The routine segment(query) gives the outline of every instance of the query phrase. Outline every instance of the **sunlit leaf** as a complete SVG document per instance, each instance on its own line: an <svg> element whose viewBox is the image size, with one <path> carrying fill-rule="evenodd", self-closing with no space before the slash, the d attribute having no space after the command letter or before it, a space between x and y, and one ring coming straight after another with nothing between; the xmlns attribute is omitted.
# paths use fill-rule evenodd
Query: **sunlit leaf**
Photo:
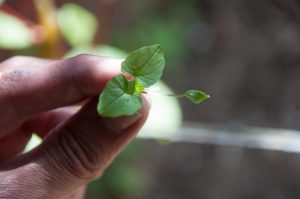
<svg viewBox="0 0 300 199"><path fill-rule="evenodd" d="M155 93L147 92L151 99L151 109L146 123L142 129L139 135L140 137L149 138L163 139L170 136L174 133L180 128L182 120L182 114L180 105L178 101L178 98L174 97L169 97L158 95ZM163 93L173 93L173 91L165 84L161 81L153 86L161 88L159 91Z"/></svg>
<svg viewBox="0 0 300 199"><path fill-rule="evenodd" d="M76 4L71 3L67 3L62 6L62 7L58 9L58 23L63 35L66 39L73 47L78 46L87 45L91 43L94 37L97 30L97 19L91 12Z"/></svg>
<svg viewBox="0 0 300 199"><path fill-rule="evenodd" d="M15 17L0 11L0 48L9 49L22 49L31 46L33 42L33 36L31 31L22 21Z"/></svg>

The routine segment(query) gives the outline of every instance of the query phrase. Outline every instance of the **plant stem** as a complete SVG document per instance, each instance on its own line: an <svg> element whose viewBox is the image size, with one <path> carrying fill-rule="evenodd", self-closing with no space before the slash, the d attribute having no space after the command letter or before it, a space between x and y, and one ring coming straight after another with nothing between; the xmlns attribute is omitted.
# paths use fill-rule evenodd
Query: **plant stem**
<svg viewBox="0 0 300 199"><path fill-rule="evenodd" d="M133 78L134 79L128 80L128 83L126 93L129 93L127 94L133 95L135 91L135 79Z"/></svg>
<svg viewBox="0 0 300 199"><path fill-rule="evenodd" d="M166 94L167 96L180 98L181 97L185 97L185 94Z"/></svg>

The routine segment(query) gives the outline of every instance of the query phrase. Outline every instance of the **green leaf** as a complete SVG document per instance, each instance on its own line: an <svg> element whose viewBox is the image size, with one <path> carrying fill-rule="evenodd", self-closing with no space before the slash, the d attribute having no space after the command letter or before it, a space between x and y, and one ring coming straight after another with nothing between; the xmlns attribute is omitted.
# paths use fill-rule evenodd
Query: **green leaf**
<svg viewBox="0 0 300 199"><path fill-rule="evenodd" d="M142 106L142 102L141 97L134 92L133 94L130 94L129 87L129 82L125 77L124 75L117 75L111 80L107 83L99 98L99 101L97 109L99 114L102 116L107 117L117 117L125 115L132 115L138 111Z"/></svg>
<svg viewBox="0 0 300 199"><path fill-rule="evenodd" d="M91 43L94 37L97 30L97 19L91 12L76 4L71 3L67 3L62 6L58 11L58 23L63 35L70 44L74 47L87 45Z"/></svg>
<svg viewBox="0 0 300 199"><path fill-rule="evenodd" d="M33 35L31 31L22 21L17 18L13 16L0 11L0 48L11 49L21 49L26 48L32 45L33 41Z"/></svg>
<svg viewBox="0 0 300 199"><path fill-rule="evenodd" d="M164 57L163 54L163 48L159 45L154 45L150 46L147 46L134 51L130 53L126 59L122 62L122 70L123 72L136 78L143 86L148 87L154 84L161 78L165 63Z"/></svg>
<svg viewBox="0 0 300 199"><path fill-rule="evenodd" d="M200 91L196 90L187 90L184 94L185 98L186 97L194 103L198 104L199 103L210 97L210 96Z"/></svg>

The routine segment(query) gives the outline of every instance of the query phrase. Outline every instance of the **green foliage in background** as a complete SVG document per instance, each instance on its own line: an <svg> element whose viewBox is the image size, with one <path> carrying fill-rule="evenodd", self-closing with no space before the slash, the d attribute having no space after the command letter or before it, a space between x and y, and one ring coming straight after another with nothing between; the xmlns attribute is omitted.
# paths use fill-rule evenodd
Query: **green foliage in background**
<svg viewBox="0 0 300 199"><path fill-rule="evenodd" d="M12 16L0 11L0 48L9 49L19 49L26 48L32 45L33 41L33 37L32 33L28 27L23 23L15 17Z"/></svg>
<svg viewBox="0 0 300 199"><path fill-rule="evenodd" d="M69 43L70 45L74 47L81 46L86 46L91 44L93 40L96 33L98 24L96 16L95 16L89 11L76 4L68 3L67 3L58 9L57 15L58 17L58 23L62 33L65 38Z"/></svg>
<svg viewBox="0 0 300 199"><path fill-rule="evenodd" d="M196 19L198 11L195 7L195 0L190 1L175 1L163 11L158 10L158 6L149 6L145 8L144 12L141 12L138 18L136 18L136 24L131 28L122 28L116 27L110 36L111 43L115 46L129 51L145 45L150 45L154 43L158 43L164 46L165 53L165 57L172 66L168 71L170 71L182 66L183 60L188 52L187 49L187 37L188 31L186 28L188 24L193 23Z"/></svg>
<svg viewBox="0 0 300 199"><path fill-rule="evenodd" d="M143 144L138 140L136 140L129 144L126 148L114 161L110 166L105 172L101 178L91 183L88 187L86 195L86 199L97 199L126 198L130 198L137 197L141 195L145 189L145 178L141 168L138 168L137 164L142 155L144 150L147 150Z"/></svg>

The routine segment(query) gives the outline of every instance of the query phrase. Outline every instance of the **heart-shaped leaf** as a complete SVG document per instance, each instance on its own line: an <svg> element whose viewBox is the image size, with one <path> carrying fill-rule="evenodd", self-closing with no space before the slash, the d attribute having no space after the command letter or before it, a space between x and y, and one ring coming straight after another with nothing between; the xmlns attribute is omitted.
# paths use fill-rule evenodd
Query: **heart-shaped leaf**
<svg viewBox="0 0 300 199"><path fill-rule="evenodd" d="M140 96L135 92L132 93L130 83L125 77L125 76L120 74L116 76L111 80L107 83L99 98L99 102L97 108L98 112L101 116L108 117L117 117L125 115L132 115L138 111L142 106L142 101Z"/></svg>
<svg viewBox="0 0 300 199"><path fill-rule="evenodd" d="M163 48L159 45L153 45L151 46L147 46L134 51L130 53L127 57L122 63L122 71L127 74L131 76L136 78L144 87L149 87L154 84L161 78L165 63L165 60L163 54Z"/></svg>

